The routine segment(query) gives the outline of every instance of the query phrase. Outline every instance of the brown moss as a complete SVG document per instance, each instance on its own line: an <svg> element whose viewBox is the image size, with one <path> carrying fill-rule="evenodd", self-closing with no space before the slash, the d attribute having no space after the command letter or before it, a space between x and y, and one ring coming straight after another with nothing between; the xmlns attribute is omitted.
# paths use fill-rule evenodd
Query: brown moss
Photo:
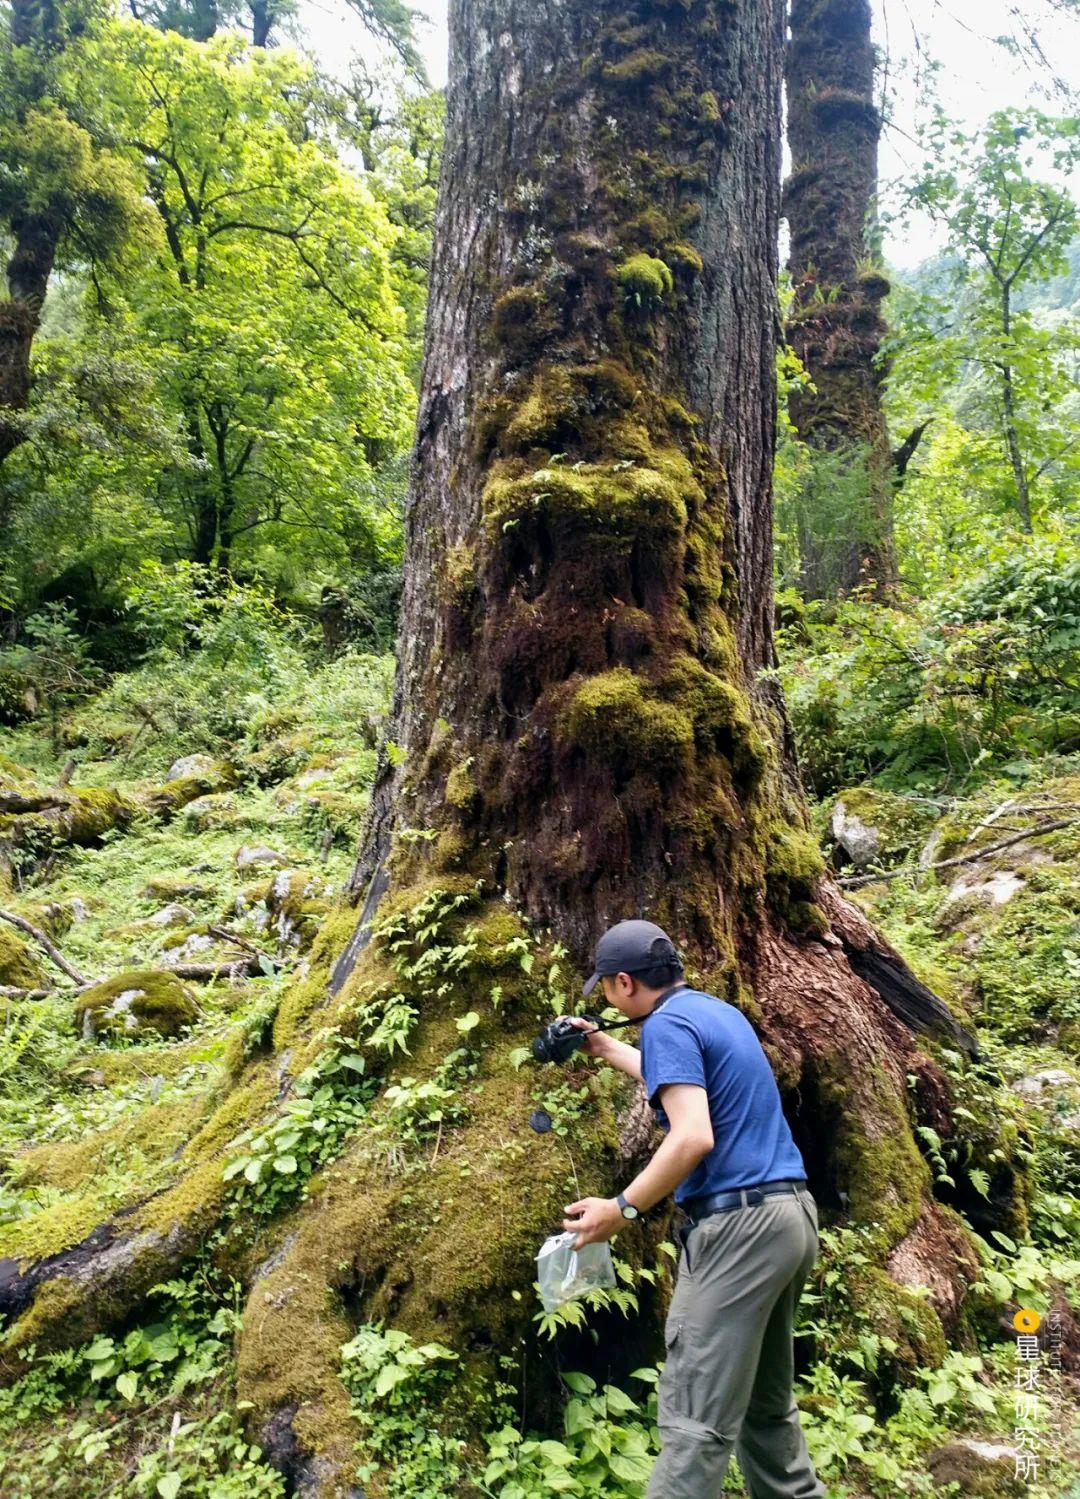
<svg viewBox="0 0 1080 1499"><path fill-rule="evenodd" d="M544 344L557 330L558 323L551 300L535 283L509 287L494 301L491 318L491 334L494 341L506 347L508 353L520 356Z"/></svg>

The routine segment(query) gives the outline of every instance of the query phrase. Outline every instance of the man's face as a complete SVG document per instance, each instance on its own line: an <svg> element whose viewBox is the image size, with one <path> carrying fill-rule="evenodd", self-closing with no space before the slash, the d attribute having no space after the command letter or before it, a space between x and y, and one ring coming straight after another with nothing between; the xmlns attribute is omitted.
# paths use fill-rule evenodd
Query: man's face
<svg viewBox="0 0 1080 1499"><path fill-rule="evenodd" d="M617 1009L625 1016L632 1019L637 1013L636 1001L638 994L639 986L631 976L625 973L620 973L612 976L602 975L600 981L606 1003Z"/></svg>

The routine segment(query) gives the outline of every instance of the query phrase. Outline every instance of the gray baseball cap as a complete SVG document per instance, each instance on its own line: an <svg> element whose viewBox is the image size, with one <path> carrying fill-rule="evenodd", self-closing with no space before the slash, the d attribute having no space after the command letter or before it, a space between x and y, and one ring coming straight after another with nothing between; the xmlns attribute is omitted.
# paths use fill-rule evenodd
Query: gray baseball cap
<svg viewBox="0 0 1080 1499"><path fill-rule="evenodd" d="M674 945L665 931L656 924L645 920L627 920L618 923L605 932L596 946L594 961L594 971L584 984L582 991L585 996L590 995L602 976L610 976L621 972L638 973L662 964L682 964Z"/></svg>

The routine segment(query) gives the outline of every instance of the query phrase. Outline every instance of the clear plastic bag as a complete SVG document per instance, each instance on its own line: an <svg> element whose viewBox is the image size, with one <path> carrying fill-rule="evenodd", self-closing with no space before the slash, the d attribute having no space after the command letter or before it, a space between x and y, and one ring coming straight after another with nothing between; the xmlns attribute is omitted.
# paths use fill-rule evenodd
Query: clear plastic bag
<svg viewBox="0 0 1080 1499"><path fill-rule="evenodd" d="M592 1242L576 1252L571 1248L578 1233L571 1231L550 1237L545 1241L536 1258L541 1299L545 1312L555 1311L562 1304L591 1290L616 1286L616 1279L610 1248L607 1242Z"/></svg>

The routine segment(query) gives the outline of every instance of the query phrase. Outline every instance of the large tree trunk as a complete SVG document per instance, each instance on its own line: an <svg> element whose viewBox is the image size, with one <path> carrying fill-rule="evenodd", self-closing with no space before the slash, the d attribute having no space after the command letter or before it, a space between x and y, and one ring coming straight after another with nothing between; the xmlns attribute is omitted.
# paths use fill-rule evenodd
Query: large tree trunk
<svg viewBox="0 0 1080 1499"><path fill-rule="evenodd" d="M780 699L757 672L772 665L770 500L783 7L635 0L616 12L577 0L453 0L448 126L408 533L408 560L393 725L353 886L357 900L323 928L308 976L285 997L270 1036L234 1048L230 1084L176 1163L176 1185L47 1260L0 1275L0 1305L21 1316L8 1347L61 1344L114 1320L224 1218L232 1230L215 1243L252 1288L239 1345L240 1388L258 1435L303 1495L351 1494L354 1435L339 1353L359 1322L380 1318L462 1355L449 1415L470 1434L486 1429L497 1379L516 1381L527 1421L549 1418L559 1396L555 1361L531 1334L533 1255L573 1191L615 1191L650 1148L647 1110L628 1080L613 1094L582 1064L569 1074L588 1095L569 1135L531 1135L525 1121L540 1095L564 1078L512 1065L559 993L572 996L600 929L617 918L646 913L665 924L684 950L692 977L750 1015L770 1056L822 1210L867 1226L870 1259L848 1292L895 1342L877 1377L941 1357L974 1263L960 1220L938 1202L912 1130L921 1121L950 1136L950 1084L932 1057L940 1043L971 1052L973 1040L828 880L809 830ZM298 1072L325 1059L332 1038L364 1052L378 1095L299 1205L266 1219L244 1217L220 1174L236 1132L279 1111ZM394 1111L385 1083L435 1075L451 1055L466 1068L435 1138ZM660 1298L629 1331L563 1353L617 1375L659 1351ZM1011 1161L990 1127L974 1148L993 1179L987 1221L1016 1229L1024 1208ZM619 1238L620 1254L641 1264L670 1227L664 1214ZM388 1015L405 1016L411 1053L402 1063L385 1045ZM472 1010L479 1018L464 1042L456 1021Z"/></svg>
<svg viewBox="0 0 1080 1499"><path fill-rule="evenodd" d="M8 207L6 226L13 246L6 268L7 298L0 300L0 465L23 442L26 431L20 417L28 405L31 387L31 353L64 224L63 212L47 201L30 205L23 196ZM42 60L63 45L63 29L54 7L31 0L11 0L9 60L17 59L23 71L22 87L16 106L22 118L45 97L46 85ZM0 517L4 522L0 535L5 534L7 517Z"/></svg>
<svg viewBox="0 0 1080 1499"><path fill-rule="evenodd" d="M877 189L877 156L881 119L873 100L874 64L869 0L792 0L787 58L788 139L793 169L785 185L783 209L790 228L789 266L795 295L786 335L814 384L791 395L790 412L798 433L814 451L833 456L822 482L806 497L800 527L804 590L813 598L844 592L862 583L886 591L896 582L892 524L894 473L881 402L882 373L876 361L885 331L879 305L890 284L876 267L872 228Z"/></svg>

